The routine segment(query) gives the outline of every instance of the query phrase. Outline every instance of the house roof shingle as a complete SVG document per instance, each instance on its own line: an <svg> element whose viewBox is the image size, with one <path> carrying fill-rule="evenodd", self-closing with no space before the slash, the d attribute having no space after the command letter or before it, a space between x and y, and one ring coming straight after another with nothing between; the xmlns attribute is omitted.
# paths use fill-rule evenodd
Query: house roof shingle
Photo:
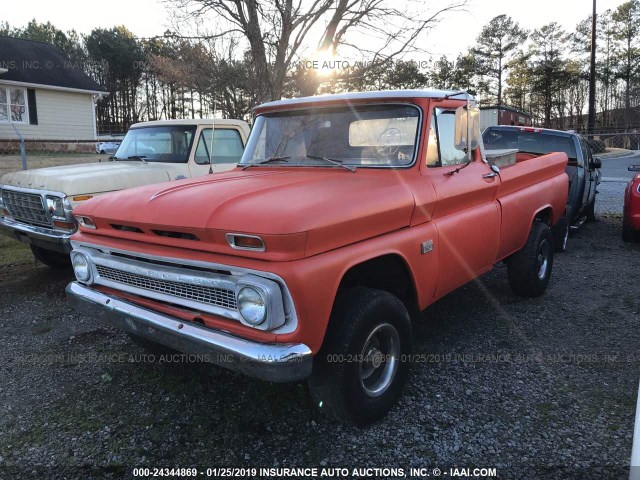
<svg viewBox="0 0 640 480"><path fill-rule="evenodd" d="M0 73L0 83L4 80L49 86L83 90L94 92L103 92L104 90L95 82L77 65L73 63L60 49L49 43L6 36L0 36L0 67L9 70L4 73Z"/></svg>

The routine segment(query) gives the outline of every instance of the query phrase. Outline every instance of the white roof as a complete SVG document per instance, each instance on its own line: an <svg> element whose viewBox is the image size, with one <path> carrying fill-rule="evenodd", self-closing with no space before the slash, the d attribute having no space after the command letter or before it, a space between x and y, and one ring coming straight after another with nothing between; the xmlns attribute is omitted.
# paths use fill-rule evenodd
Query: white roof
<svg viewBox="0 0 640 480"><path fill-rule="evenodd" d="M395 90L356 92L303 97L292 99L286 99L268 102L260 105L258 108L279 106L284 105L293 105L306 103L359 100L374 99L405 98L442 98L448 95L459 93L459 91L449 90ZM454 97L462 99L466 98L463 93ZM473 96L469 95L471 100L475 100Z"/></svg>
<svg viewBox="0 0 640 480"><path fill-rule="evenodd" d="M136 128L140 127L153 126L180 125L210 125L215 122L215 126L245 126L247 123L241 120L229 119L170 119L168 120L161 120L142 122L137 123L132 125L131 128Z"/></svg>

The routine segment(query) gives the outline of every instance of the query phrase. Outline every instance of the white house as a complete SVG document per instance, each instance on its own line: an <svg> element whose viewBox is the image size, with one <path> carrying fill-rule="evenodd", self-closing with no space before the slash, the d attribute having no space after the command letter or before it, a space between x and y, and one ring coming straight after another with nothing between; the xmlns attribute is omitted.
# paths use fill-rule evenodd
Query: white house
<svg viewBox="0 0 640 480"><path fill-rule="evenodd" d="M25 140L90 140L96 137L95 101L107 93L56 47L47 43L4 36L0 36L0 140L16 140L15 126Z"/></svg>

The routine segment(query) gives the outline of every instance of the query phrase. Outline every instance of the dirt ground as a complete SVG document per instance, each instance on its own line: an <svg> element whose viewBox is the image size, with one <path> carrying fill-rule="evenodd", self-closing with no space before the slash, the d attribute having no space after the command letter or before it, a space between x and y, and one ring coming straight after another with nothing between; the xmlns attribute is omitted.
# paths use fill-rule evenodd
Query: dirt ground
<svg viewBox="0 0 640 480"><path fill-rule="evenodd" d="M571 239L568 253L557 255L547 295L537 299L516 298L509 289L505 269L497 269L453 293L427 310L415 327L415 352L424 355L424 362L415 365L401 401L384 419L367 428L345 427L325 418L312 403L304 384L279 385L260 382L214 367L167 357L151 357L130 342L122 332L69 310L63 290L72 277L71 272L55 272L34 263L25 247L4 237L0 238L0 302L2 314L0 384L0 477L13 478L132 478L132 467L214 467L329 466L416 467L485 466L497 468L498 478L620 478L627 477L640 368L640 246L621 242L621 218L606 217L594 224L587 224Z"/></svg>

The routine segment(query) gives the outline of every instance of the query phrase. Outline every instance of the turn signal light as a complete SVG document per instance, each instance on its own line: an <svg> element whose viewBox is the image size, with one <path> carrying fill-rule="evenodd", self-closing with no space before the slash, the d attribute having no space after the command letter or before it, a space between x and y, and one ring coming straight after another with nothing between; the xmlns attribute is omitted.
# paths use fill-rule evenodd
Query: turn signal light
<svg viewBox="0 0 640 480"><path fill-rule="evenodd" d="M77 202L78 201L84 201L93 198L93 195L80 195L72 197L72 200Z"/></svg>
<svg viewBox="0 0 640 480"><path fill-rule="evenodd" d="M250 235L238 234L227 234L226 237L229 244L232 248L240 250L265 251L266 249L263 239L259 237Z"/></svg>
<svg viewBox="0 0 640 480"><path fill-rule="evenodd" d="M75 228L75 224L71 222L57 221L57 220L53 222L56 227L68 230L72 230Z"/></svg>

